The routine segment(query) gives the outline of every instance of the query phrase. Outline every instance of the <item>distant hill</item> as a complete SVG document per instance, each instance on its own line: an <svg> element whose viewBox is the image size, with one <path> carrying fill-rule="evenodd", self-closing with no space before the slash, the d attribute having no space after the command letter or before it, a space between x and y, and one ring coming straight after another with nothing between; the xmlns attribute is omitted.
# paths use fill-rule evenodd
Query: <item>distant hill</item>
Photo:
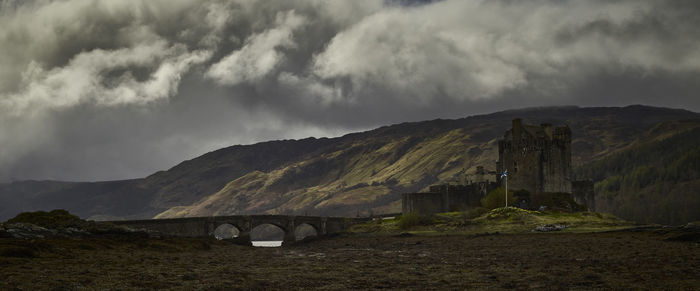
<svg viewBox="0 0 700 291"><path fill-rule="evenodd" d="M480 165L494 171L497 157L497 141L510 126L512 119L518 117L531 124L548 123L555 125L568 124L573 132L573 164L577 169L620 152L675 136L700 125L700 114L684 110L638 106L597 108L549 107L512 110L452 120L437 120L397 124L335 138L271 141L252 145L232 146L208 153L142 179L92 183L75 183L26 181L0 185L0 218L7 218L21 211L60 208L64 208L83 217L102 218L120 218L169 217L261 213L325 215L365 215L400 211L400 192L421 190L434 183L460 180ZM617 214L615 206L609 210Z"/></svg>
<svg viewBox="0 0 700 291"><path fill-rule="evenodd" d="M596 181L595 188L597 195L597 210L614 212L621 216L640 222L662 222L674 224L700 220L700 126L695 122L673 122L672 124L664 123L649 131L659 131L666 132L669 126L675 129L690 128L671 135L647 140L619 152L585 165L576 169L575 175L580 178Z"/></svg>

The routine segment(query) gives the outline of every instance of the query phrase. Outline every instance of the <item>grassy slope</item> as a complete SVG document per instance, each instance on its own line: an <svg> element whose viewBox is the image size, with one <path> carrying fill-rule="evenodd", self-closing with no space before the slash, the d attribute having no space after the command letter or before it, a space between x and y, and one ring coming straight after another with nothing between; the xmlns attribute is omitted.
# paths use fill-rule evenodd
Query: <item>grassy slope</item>
<svg viewBox="0 0 700 291"><path fill-rule="evenodd" d="M595 182L596 191L599 195L596 202L598 210L608 211L629 219L642 222L659 222L674 224L700 220L700 171L700 124L696 122L683 122L679 126L675 126L674 134L668 134L668 126L676 124L662 124L649 131L666 133L655 138L649 138L615 154L586 165L576 170L576 176L591 179Z"/></svg>
<svg viewBox="0 0 700 291"><path fill-rule="evenodd" d="M650 123L670 117L643 107L613 110L605 109L575 109L516 111L462 120L448 121L441 120L411 124L404 124L383 128L356 136L327 152L291 163L266 173L254 172L232 181L216 193L188 206L173 208L160 214L158 218L189 216L218 215L241 213L272 213L352 215L359 214L400 212L400 192L424 190L431 183L459 181L462 173L473 173L477 165L484 165L489 170L495 170L494 162L497 158L497 140L510 124L510 117L521 116L530 123L551 122L556 125L566 123L573 128L574 163L580 163L626 149L629 145L657 139L700 122L664 122L657 124Z"/></svg>
<svg viewBox="0 0 700 291"><path fill-rule="evenodd" d="M513 110L453 120L438 120L398 124L336 138L275 141L243 146L233 146L208 153L142 179L122 181L49 185L54 182L22 182L0 185L0 201L11 201L0 208L0 218L8 218L22 210L65 208L82 217L101 215L105 217L150 217L165 210L161 217L242 213L295 213L349 215L397 211L401 192L422 190L432 183L450 181L464 169L471 173L478 164L494 171L494 162L497 157L497 141L510 126L512 118L521 117L527 123L537 124L547 122L557 125L568 124L573 130L573 163L578 165L623 149L639 137L654 138L666 134L664 130L649 132L661 122L686 119L700 119L700 114L687 111L639 106L620 108L594 108L556 107ZM45 183L41 189L27 189L25 183ZM666 129L673 130L682 125L670 124Z"/></svg>
<svg viewBox="0 0 700 291"><path fill-rule="evenodd" d="M460 128L440 135L422 140L400 136L390 140L363 141L311 159L293 163L267 173L254 172L239 178L229 183L220 191L189 208L184 209L180 208L182 212L169 212L160 216L194 216L211 214L246 213L258 213L272 210L284 213L292 212L297 213L311 211L316 213L328 210L348 215L358 208L365 212L368 207L376 207L375 201L385 199L387 204L400 198L397 194L407 190L420 190L413 185L425 185L434 181L451 179L465 167L474 166L467 163L471 158L467 152L460 149L478 146L476 142L470 141ZM397 154L405 150L405 154Z"/></svg>
<svg viewBox="0 0 700 291"><path fill-rule="evenodd" d="M559 212L547 212L531 211L511 207L495 209L473 218L470 212L454 212L420 217L412 223L402 223L403 216L392 219L380 219L369 223L353 226L350 232L359 233L389 234L406 233L429 235L448 234L474 234L498 232L503 233L524 233L531 232L538 226L557 224L564 224L568 227L560 232L593 232L606 231L632 227L634 223L618 218L610 214L604 214L592 212L577 212L573 213Z"/></svg>

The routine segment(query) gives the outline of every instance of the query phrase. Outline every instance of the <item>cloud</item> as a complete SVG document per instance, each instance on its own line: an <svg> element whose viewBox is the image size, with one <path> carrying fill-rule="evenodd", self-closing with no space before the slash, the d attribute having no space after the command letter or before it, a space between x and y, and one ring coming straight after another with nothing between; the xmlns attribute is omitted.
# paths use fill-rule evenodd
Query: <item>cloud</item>
<svg viewBox="0 0 700 291"><path fill-rule="evenodd" d="M39 109L72 107L84 103L93 103L107 106L125 104L142 104L152 102L169 97L177 92L177 86L182 75L191 66L207 60L210 54L205 51L185 52L183 47L179 46L166 47L164 41L140 46L107 51L99 49L77 54L65 66L46 70L34 61L30 62L22 75L21 89L15 93L0 96L0 107L14 114L25 114ZM130 69L136 67L147 68L152 71L144 81L137 80Z"/></svg>
<svg viewBox="0 0 700 291"><path fill-rule="evenodd" d="M274 70L279 64L283 60L284 56L280 49L294 49L296 45L293 40L292 35L293 31L305 23L304 18L297 15L292 10L285 13L281 12L277 13L275 22L277 26L256 34L250 36L245 42L244 46L228 55L218 62L212 65L207 72L207 76L224 85L235 85L244 82L256 82Z"/></svg>
<svg viewBox="0 0 700 291"><path fill-rule="evenodd" d="M14 1L0 0L0 111L0 179L19 178L104 179L142 176L221 146L275 139L338 134L397 122L457 117L515 107L570 104L603 106L640 103L700 110L699 90L700 64L700 6L694 1L493 1L277 0L261 1L239 0L135 0L113 1L71 0Z"/></svg>
<svg viewBox="0 0 700 291"><path fill-rule="evenodd" d="M683 20L678 19L679 13L638 1L609 3L601 2L588 3L584 6L571 2L562 1L541 5L504 1L443 1L432 5L407 8L399 7L375 13L336 35L324 51L313 60L313 73L322 79L349 78L356 89L379 88L400 94L404 98L412 98L429 102L438 97L469 101L501 97L505 92L535 87L547 91L543 86L551 86L551 80L558 80L558 84L577 82L601 71L609 71L653 73L658 71L669 72L699 73L699 51L687 49L698 44L698 37L686 38L690 34L695 34ZM672 36L677 31L685 31L684 35Z"/></svg>

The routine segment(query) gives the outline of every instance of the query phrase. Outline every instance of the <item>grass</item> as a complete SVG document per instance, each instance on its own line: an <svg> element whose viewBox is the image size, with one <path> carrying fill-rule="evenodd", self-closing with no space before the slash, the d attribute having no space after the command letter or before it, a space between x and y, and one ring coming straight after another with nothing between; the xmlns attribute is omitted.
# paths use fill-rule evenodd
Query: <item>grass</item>
<svg viewBox="0 0 700 291"><path fill-rule="evenodd" d="M72 227L80 227L85 225L85 221L76 216L69 213L67 210L57 209L49 212L42 211L30 212L24 212L19 214L13 218L8 220L6 223L10 224L15 223L27 223L32 224L46 228L54 229Z"/></svg>
<svg viewBox="0 0 700 291"><path fill-rule="evenodd" d="M429 225L433 223L433 217L429 216L421 215L417 213L408 213L399 217L397 225L400 229L404 230L408 230L415 227L422 225ZM382 220L379 219L380 225Z"/></svg>
<svg viewBox="0 0 700 291"><path fill-rule="evenodd" d="M567 212L545 211L545 212L525 210L513 207L506 208L498 208L488 211L481 209L473 209L468 211L443 213L427 216L422 216L414 213L410 213L391 220L377 220L367 223L353 226L349 229L351 233L395 234L405 232L417 234L469 234L497 232L502 233L519 233L532 232L535 227L543 225L562 224L568 227L562 232L594 232L607 231L635 226L634 223L626 221L609 214L590 212Z"/></svg>

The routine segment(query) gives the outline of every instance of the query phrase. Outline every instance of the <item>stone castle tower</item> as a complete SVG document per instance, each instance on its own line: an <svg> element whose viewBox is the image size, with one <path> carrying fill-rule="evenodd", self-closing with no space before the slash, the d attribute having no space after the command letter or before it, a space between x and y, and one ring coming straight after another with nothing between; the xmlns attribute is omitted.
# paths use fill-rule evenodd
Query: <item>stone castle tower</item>
<svg viewBox="0 0 700 291"><path fill-rule="evenodd" d="M552 124L543 124L539 126L523 125L521 119L514 119L510 130L506 131L503 140L499 141L499 158L496 165L497 178L505 169L509 172L507 180L509 191L526 190L533 195L527 198L518 196L515 206L528 209L539 209L543 202L536 199L541 193L566 193L577 203L590 210L595 210L595 197L593 181L572 181L571 154L571 144L572 132L568 126L552 128ZM487 173L495 173L490 171L486 171L484 167L478 166L475 173L470 181L463 185L442 184L429 187L429 192L423 193L402 193L402 212L428 214L461 210L481 206L480 200L490 192L498 187L498 183L486 178ZM571 211L577 208L569 204Z"/></svg>
<svg viewBox="0 0 700 291"><path fill-rule="evenodd" d="M499 158L497 164L497 172L501 173L506 170L508 171L508 188L514 190L524 189L534 194L546 192L559 192L572 193L571 148L571 131L568 126L552 128L552 124L543 124L539 126L527 125L522 124L522 120L518 118L512 121L512 128L505 133L503 140L499 141Z"/></svg>

